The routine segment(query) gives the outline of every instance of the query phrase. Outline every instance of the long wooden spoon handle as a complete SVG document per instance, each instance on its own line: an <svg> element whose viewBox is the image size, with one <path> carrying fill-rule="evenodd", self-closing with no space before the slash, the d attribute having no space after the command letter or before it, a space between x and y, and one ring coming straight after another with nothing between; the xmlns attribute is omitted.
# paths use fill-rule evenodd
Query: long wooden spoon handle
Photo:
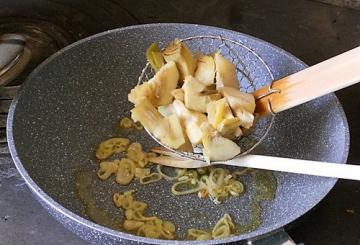
<svg viewBox="0 0 360 245"><path fill-rule="evenodd" d="M356 180L360 180L360 165L341 164L308 160L304 160L278 157L248 154L244 156L226 161L221 161L209 163L203 161L195 160L177 155L165 148L161 147L154 147L152 151L159 154L162 154L162 156L149 157L149 161L155 163L168 166L182 168L194 168L205 167L217 164L251 168L269 170L303 174L337 178Z"/></svg>
<svg viewBox="0 0 360 245"><path fill-rule="evenodd" d="M302 174L312 175L337 178L344 179L356 180L360 180L360 165L341 164L307 160L303 160L288 158L284 158L268 156L254 155L249 154L242 157L223 162L217 162L220 164L253 168L260 169L279 171Z"/></svg>
<svg viewBox="0 0 360 245"><path fill-rule="evenodd" d="M281 79L273 83L272 88L274 92L258 100L256 104L256 112L263 116L269 115L271 112L276 113L286 110L324 95L341 89L360 82L360 46L351 50L298 72ZM257 99L269 91L269 86L265 86L255 91L253 94Z"/></svg>

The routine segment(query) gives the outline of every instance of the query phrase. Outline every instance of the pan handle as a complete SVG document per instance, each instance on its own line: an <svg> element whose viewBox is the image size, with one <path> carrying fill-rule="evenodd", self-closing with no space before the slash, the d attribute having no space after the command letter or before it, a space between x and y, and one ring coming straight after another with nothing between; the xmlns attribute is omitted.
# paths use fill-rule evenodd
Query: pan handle
<svg viewBox="0 0 360 245"><path fill-rule="evenodd" d="M252 239L248 240L246 244L249 245L304 245L303 243L299 244L296 244L285 231L283 228L281 228L276 230L257 237Z"/></svg>

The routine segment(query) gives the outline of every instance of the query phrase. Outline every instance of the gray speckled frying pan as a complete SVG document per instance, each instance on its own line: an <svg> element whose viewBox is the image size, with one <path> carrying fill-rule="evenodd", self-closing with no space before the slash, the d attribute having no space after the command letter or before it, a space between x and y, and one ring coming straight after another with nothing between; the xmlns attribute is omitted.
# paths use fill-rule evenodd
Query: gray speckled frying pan
<svg viewBox="0 0 360 245"><path fill-rule="evenodd" d="M99 34L76 43L62 50L43 63L31 74L14 100L10 109L8 120L8 138L11 154L19 171L43 206L63 224L85 239L97 244L130 244L147 243L168 244L167 241L149 239L113 230L90 221L81 202L77 196L74 186L75 172L79 170L92 170L91 188L88 194L97 204L102 211L115 218L122 219L122 213L112 205L111 197L113 193L135 188L137 198L149 204L149 213L156 215L165 220L170 220L177 225L180 239L188 228L210 228L225 212L229 213L237 224L244 224L250 221L253 214L249 208L254 196L254 181L250 174L243 179L246 190L241 198L231 198L220 205L216 205L209 199L200 199L195 195L173 197L170 191L171 182L164 181L142 187L135 181L130 186L122 187L111 181L100 181L95 177L99 162L92 156L98 143L112 136L116 136L115 124L123 115L128 115L132 106L127 100L127 93L137 82L138 77L146 63L145 52L151 42L156 41L163 45L176 38L208 34L218 35L239 41L256 51L269 66L275 80L305 68L303 63L284 51L265 42L252 37L228 30L197 25L177 24L153 24L119 29ZM340 104L334 94L330 94L277 115L274 125L261 145L262 151L269 155L341 163L345 163L348 154L349 138L347 122ZM274 200L262 202L261 225L253 231L222 240L211 240L208 244L224 243L244 240L270 232L293 221L311 209L328 193L335 183L336 179L275 172L277 183L276 196ZM149 149L155 142L143 131L136 134L129 134L130 140L138 140ZM175 244L202 244L199 242L178 240Z"/></svg>

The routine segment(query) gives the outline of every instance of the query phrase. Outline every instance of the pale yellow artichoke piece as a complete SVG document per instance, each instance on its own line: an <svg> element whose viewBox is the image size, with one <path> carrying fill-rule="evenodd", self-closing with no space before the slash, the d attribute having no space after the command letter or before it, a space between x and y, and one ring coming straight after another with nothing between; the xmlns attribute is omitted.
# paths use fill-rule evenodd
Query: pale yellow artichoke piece
<svg viewBox="0 0 360 245"><path fill-rule="evenodd" d="M154 69L156 73L157 72L161 69L161 67L165 65L165 61L163 57L161 52L153 52L151 53L154 61L154 65L156 68Z"/></svg>
<svg viewBox="0 0 360 245"><path fill-rule="evenodd" d="M179 100L174 100L173 105L175 112L179 117L181 121L184 121L185 123L194 122L200 126L203 122L207 121L207 118L205 114L189 109Z"/></svg>
<svg viewBox="0 0 360 245"><path fill-rule="evenodd" d="M156 107L169 104L173 101L173 96L171 93L177 86L179 78L179 74L176 66L174 62L169 62L162 66L156 75L148 81L140 85L133 88L128 96L129 101L135 104L135 106L144 100L144 98L148 98L152 104Z"/></svg>
<svg viewBox="0 0 360 245"><path fill-rule="evenodd" d="M260 115L256 113L254 114L254 118L252 126L248 128L242 128L242 132L244 136L247 136L255 132L257 128L257 125L260 119Z"/></svg>
<svg viewBox="0 0 360 245"><path fill-rule="evenodd" d="M232 158L239 154L240 154L241 150L239 146L235 142L220 135L215 132L213 127L210 123L206 122L203 125L203 132L202 143L204 147L203 150L203 155L211 161L218 161L227 160Z"/></svg>
<svg viewBox="0 0 360 245"><path fill-rule="evenodd" d="M133 122L145 121L145 119L149 119L149 122L145 122L142 125L150 130L156 126L164 117L165 116L161 115L159 111L152 105L151 101L147 98L146 98L137 105L131 110L129 111L133 114L131 114L131 118L135 121ZM149 111L149 113L146 112Z"/></svg>
<svg viewBox="0 0 360 245"><path fill-rule="evenodd" d="M156 72L158 72L160 69L165 63L165 61L159 48L156 42L153 42L149 47L146 52L146 56L151 66L154 70Z"/></svg>
<svg viewBox="0 0 360 245"><path fill-rule="evenodd" d="M199 49L197 49L194 56L195 62L196 62L203 56L204 56L203 52Z"/></svg>
<svg viewBox="0 0 360 245"><path fill-rule="evenodd" d="M173 103L166 105L159 106L158 108L157 108L160 113L165 117L170 116L172 114L176 113Z"/></svg>
<svg viewBox="0 0 360 245"><path fill-rule="evenodd" d="M207 108L208 120L212 125L215 129L219 125L221 121L226 118L232 118L234 117L231 110L229 105L226 99L222 97L222 99L211 101L207 104Z"/></svg>
<svg viewBox="0 0 360 245"><path fill-rule="evenodd" d="M207 86L202 83L192 76L187 76L184 81L182 88L184 91L184 103L187 108L196 111L204 113L206 113L206 108L208 103L213 100L217 100L222 98L222 95L217 91L216 90L212 91L207 90Z"/></svg>
<svg viewBox="0 0 360 245"><path fill-rule="evenodd" d="M197 61L196 65L195 78L199 80L199 81L203 83L207 86L214 84L215 78L215 62L213 57L209 56L201 56Z"/></svg>
<svg viewBox="0 0 360 245"><path fill-rule="evenodd" d="M243 127L246 129L248 129L253 126L254 120L254 115L246 110L239 109L234 111L235 115L240 119L241 125Z"/></svg>
<svg viewBox="0 0 360 245"><path fill-rule="evenodd" d="M231 87L237 89L239 89L239 82L237 77L237 73L236 66L230 61L225 58L219 53L215 53L214 60L215 60L216 70L216 88L218 89L224 87Z"/></svg>
<svg viewBox="0 0 360 245"><path fill-rule="evenodd" d="M197 146L197 145L201 144L202 141L203 131L202 131L200 126L194 122L190 122L186 125L185 130L185 131L190 141L193 146Z"/></svg>
<svg viewBox="0 0 360 245"><path fill-rule="evenodd" d="M200 127L200 126L203 122L207 121L207 118L205 114L191 110L185 107L185 106L182 102L178 100L174 100L173 105L176 113L179 117L181 122L185 129L186 134L188 137L193 146L200 144L201 143L202 135L202 131Z"/></svg>
<svg viewBox="0 0 360 245"><path fill-rule="evenodd" d="M161 123L164 118L164 117L152 104L148 98L147 98L142 101L142 102L135 106L136 107L131 110L131 116L134 121L137 122L139 121L143 126L158 138L162 137L164 136L161 136L166 134L166 130L162 128L158 129L157 129ZM157 130L158 134L159 135L154 134L155 130ZM160 130L162 130L165 132L160 132Z"/></svg>
<svg viewBox="0 0 360 245"><path fill-rule="evenodd" d="M191 145L185 134L181 125L179 117L175 114L173 114L163 119L162 122L162 127L166 129L167 134L160 138L159 138L162 143L171 148L174 149L182 150L187 151L190 146L191 148Z"/></svg>
<svg viewBox="0 0 360 245"><path fill-rule="evenodd" d="M235 136L237 137L241 135L241 131L240 127L241 123L240 119L236 117L231 117L233 118L226 118L221 121L217 126L217 131L223 136L227 138L232 137L230 136Z"/></svg>
<svg viewBox="0 0 360 245"><path fill-rule="evenodd" d="M185 103L188 108L199 112L206 113L206 109L207 105L210 101L221 99L221 97L222 97L220 93L217 93L215 94L204 95L200 94L194 94L186 95L185 98Z"/></svg>
<svg viewBox="0 0 360 245"><path fill-rule="evenodd" d="M234 116L230 107L225 97L221 99L216 101L211 101L207 106L207 114L208 120L212 125L222 136L227 137L234 136L239 137L242 133L240 127L241 123L239 118L235 117Z"/></svg>
<svg viewBox="0 0 360 245"><path fill-rule="evenodd" d="M178 71L174 62L169 62L164 65L154 77L148 81L148 82L153 93L151 97L149 98L155 107L162 105L170 104L172 102L173 98L171 91L176 88L179 80L179 75Z"/></svg>
<svg viewBox="0 0 360 245"><path fill-rule="evenodd" d="M181 88L177 88L179 89L175 89L171 91L171 93L173 96L175 100L179 100L183 102L184 102L184 90Z"/></svg>
<svg viewBox="0 0 360 245"><path fill-rule="evenodd" d="M132 89L128 95L128 100L134 104L135 106L139 104L146 99L147 99L153 96L152 93L152 91L148 82L146 82L144 83L139 85Z"/></svg>
<svg viewBox="0 0 360 245"><path fill-rule="evenodd" d="M181 126L180 121L177 115L173 114L165 118L151 103L149 99L146 99L131 110L132 115L132 119L136 122L138 121L150 132L161 142L169 147L174 149L178 149L187 143Z"/></svg>
<svg viewBox="0 0 360 245"><path fill-rule="evenodd" d="M245 135L245 134L241 128L239 127L237 128L236 128L232 134L233 136L238 137Z"/></svg>
<svg viewBox="0 0 360 245"><path fill-rule="evenodd" d="M239 108L241 108L251 113L254 113L256 104L254 96L250 93L243 92L238 89L236 89L229 87L224 87L219 90L222 95L227 99L229 104L232 109L236 110Z"/></svg>
<svg viewBox="0 0 360 245"><path fill-rule="evenodd" d="M196 66L195 59L191 51L186 45L186 44L182 42L178 39L175 39L175 40L169 43L162 52L162 54L166 62L173 61L175 62L180 74L180 80L183 80L186 76L190 75L192 76L194 75Z"/></svg>
<svg viewBox="0 0 360 245"><path fill-rule="evenodd" d="M224 87L219 90L222 94L227 100L231 108L235 115L239 118L241 122L241 126L247 129L251 127L253 125L254 119L254 115L253 115L255 108L256 105L254 96L252 94L243 92L229 87Z"/></svg>
<svg viewBox="0 0 360 245"><path fill-rule="evenodd" d="M201 82L193 76L186 76L184 80L184 85L183 83L182 88L186 97L186 94L199 94L207 90L207 86Z"/></svg>

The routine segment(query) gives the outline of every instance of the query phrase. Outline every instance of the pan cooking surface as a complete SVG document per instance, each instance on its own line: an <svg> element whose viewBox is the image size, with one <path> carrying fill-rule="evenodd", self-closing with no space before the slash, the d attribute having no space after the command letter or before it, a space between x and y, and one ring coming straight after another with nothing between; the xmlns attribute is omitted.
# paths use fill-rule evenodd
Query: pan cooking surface
<svg viewBox="0 0 360 245"><path fill-rule="evenodd" d="M189 228L200 228L211 227L225 212L229 213L237 224L245 223L251 219L251 213L248 208L253 197L253 180L251 175L245 177L244 183L246 190L244 196L229 199L221 205L216 205L208 199L201 200L195 195L180 197L172 196L169 182L164 181L148 186L141 186L135 183L123 188L111 180L103 182L97 179L95 172L99 163L93 156L97 144L116 134L114 129L117 121L123 116L128 115L132 105L127 100L127 93L137 83L137 79L146 62L145 55L146 49L152 41L157 41L161 47L176 37L181 38L189 36L211 34L221 35L241 42L253 48L268 64L277 79L305 68L304 64L292 56L277 48L264 42L245 35L222 29L194 25L163 24L132 27L108 32L86 39L64 49L41 65L31 74L12 104L9 115L8 134L11 152L18 169L39 198L66 227L76 227L79 235L84 236L84 230L89 229L92 233L88 233L86 237L96 236L113 245L117 237L144 242L154 242L148 239L137 237L105 228L88 221L83 206L77 197L74 186L74 173L79 170L92 170L94 178L91 190L94 198L100 207L116 218L122 219L122 214L114 208L111 199L113 193L135 188L137 198L149 204L149 212L165 220L173 221L183 233ZM264 152L269 155L344 163L348 153L348 131L346 119L336 97L331 94L277 115L273 127L261 146ZM262 223L255 231L220 241L229 242L245 239L271 231L287 224L305 213L320 201L336 183L335 179L275 172L277 187L275 200L262 203ZM130 136L141 143L148 149L156 144L144 131ZM167 243L158 239L157 243Z"/></svg>

